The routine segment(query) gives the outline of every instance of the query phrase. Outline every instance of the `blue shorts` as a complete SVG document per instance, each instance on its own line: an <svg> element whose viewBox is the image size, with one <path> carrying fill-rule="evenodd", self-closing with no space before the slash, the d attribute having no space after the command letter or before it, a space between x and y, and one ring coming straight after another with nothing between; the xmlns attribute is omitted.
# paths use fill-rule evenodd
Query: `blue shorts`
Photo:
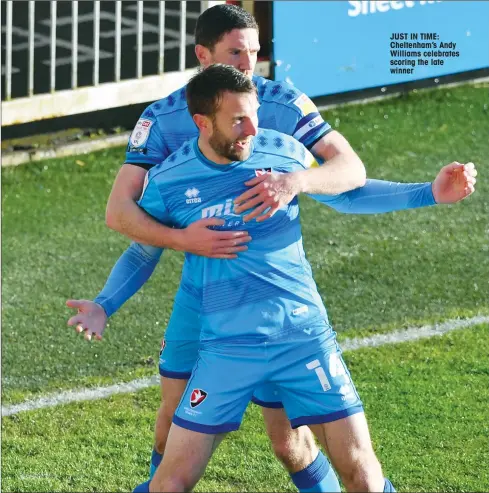
<svg viewBox="0 0 489 493"><path fill-rule="evenodd" d="M214 434L238 430L244 413L255 391L266 384L276 390L293 428L305 425L331 422L363 411L363 407L337 345L334 331L323 324L306 331L298 331L259 343L231 343L222 341L202 344L197 362L173 419L174 423L184 428L203 433Z"/></svg>
<svg viewBox="0 0 489 493"><path fill-rule="evenodd" d="M159 372L162 377L188 380L197 361L200 344L200 309L196 309L196 299L180 289L176 296L173 311L169 321L161 347L159 359ZM278 391L274 384L264 384L253 393L252 401L263 407L276 408L284 407L278 396Z"/></svg>

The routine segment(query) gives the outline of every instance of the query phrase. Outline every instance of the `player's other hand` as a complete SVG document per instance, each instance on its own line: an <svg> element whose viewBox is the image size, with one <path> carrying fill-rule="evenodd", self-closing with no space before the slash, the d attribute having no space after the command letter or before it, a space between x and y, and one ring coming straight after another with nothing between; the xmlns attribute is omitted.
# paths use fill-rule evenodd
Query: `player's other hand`
<svg viewBox="0 0 489 493"><path fill-rule="evenodd" d="M289 204L300 191L300 185L294 173L275 173L271 174L264 174L244 183L251 188L235 199L235 212L240 213L255 207L255 209L243 218L245 222L249 221L255 218L259 222L263 221L271 217L283 206Z"/></svg>
<svg viewBox="0 0 489 493"><path fill-rule="evenodd" d="M432 185L433 194L436 202L442 204L446 204L455 203L465 198L474 192L476 180L477 172L474 164L470 162L466 164L462 164L457 162L453 162L440 170Z"/></svg>
<svg viewBox="0 0 489 493"><path fill-rule="evenodd" d="M210 258L227 259L237 258L237 253L247 250L245 243L249 242L251 238L246 231L217 231L209 228L213 226L219 226L225 224L224 220L213 217L199 220L191 224L186 228L180 230L180 240L177 249L183 251Z"/></svg>
<svg viewBox="0 0 489 493"><path fill-rule="evenodd" d="M78 334L84 332L84 339L90 341L94 335L96 340L101 340L103 332L106 326L107 316L101 305L89 300L68 300L66 303L67 306L78 310L78 313L68 320L68 325L71 326L76 325L75 329Z"/></svg>

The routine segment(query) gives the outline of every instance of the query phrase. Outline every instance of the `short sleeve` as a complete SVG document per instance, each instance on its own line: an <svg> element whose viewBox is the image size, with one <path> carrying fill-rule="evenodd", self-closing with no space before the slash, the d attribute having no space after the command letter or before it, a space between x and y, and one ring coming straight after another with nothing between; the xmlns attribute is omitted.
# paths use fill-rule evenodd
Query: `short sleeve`
<svg viewBox="0 0 489 493"><path fill-rule="evenodd" d="M303 93L289 104L296 108L296 121L292 136L310 150L320 139L332 130L331 126L326 122L324 121L315 104L310 99L308 96Z"/></svg>
<svg viewBox="0 0 489 493"><path fill-rule="evenodd" d="M164 203L156 180L152 177L152 173L150 171L146 176L142 194L137 204L150 215L159 221L167 225L171 225L171 220L169 212Z"/></svg>
<svg viewBox="0 0 489 493"><path fill-rule="evenodd" d="M167 158L170 153L165 143L155 115L149 106L143 113L137 122L130 136L129 141L127 146L125 163L137 165L148 169L160 163Z"/></svg>

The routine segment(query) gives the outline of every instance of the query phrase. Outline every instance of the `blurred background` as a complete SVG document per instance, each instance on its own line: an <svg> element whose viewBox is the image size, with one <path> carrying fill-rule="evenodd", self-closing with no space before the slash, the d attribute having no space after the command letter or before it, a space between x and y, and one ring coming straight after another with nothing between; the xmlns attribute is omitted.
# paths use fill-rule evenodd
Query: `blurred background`
<svg viewBox="0 0 489 493"><path fill-rule="evenodd" d="M89 126L98 128L131 127L145 105L164 96L184 83L197 65L193 47L195 22L201 11L218 2L200 1L146 1L67 1L21 2L5 1L1 3L2 47L2 127L4 139L75 126ZM261 49L256 73L277 80L286 80L296 85L319 104L335 103L448 82L489 75L489 36L488 32L489 2L394 1L390 2L361 1L296 2L240 1L227 3L239 4L255 15L259 24ZM390 39L393 33L406 33L419 37L423 32L436 33L440 42L455 42L458 56L438 57L422 56L430 65L418 65L411 74L394 74L390 63L393 58L404 58L391 53ZM443 59L443 65L431 65L431 58Z"/></svg>

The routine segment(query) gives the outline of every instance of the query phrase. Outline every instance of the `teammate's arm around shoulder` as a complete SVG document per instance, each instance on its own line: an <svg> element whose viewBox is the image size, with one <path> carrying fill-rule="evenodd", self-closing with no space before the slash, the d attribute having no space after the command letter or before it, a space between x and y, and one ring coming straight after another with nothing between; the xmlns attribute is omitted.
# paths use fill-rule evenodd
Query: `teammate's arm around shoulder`
<svg viewBox="0 0 489 493"><path fill-rule="evenodd" d="M345 138L336 131L330 131L318 140L313 147L314 155L327 162L319 166L313 154L300 144L303 150L302 157L296 159L302 169L289 173L260 175L244 184L251 188L235 199L235 212L240 213L255 208L243 218L245 222L255 219L260 222L272 217L280 208L289 203L297 195L304 193L312 195L322 195L335 196L364 186L366 182L366 175L364 165Z"/></svg>
<svg viewBox="0 0 489 493"><path fill-rule="evenodd" d="M164 226L156 221L143 211L136 203L140 197L143 189L144 182L147 172L145 168L136 165L125 163L119 171L114 182L108 201L106 211L106 223L108 227L123 234L135 241L162 247L169 247L169 239L171 243L172 228Z"/></svg>
<svg viewBox="0 0 489 493"><path fill-rule="evenodd" d="M246 248L242 245L250 239L245 231L224 232L211 230L208 226L215 226L219 221L214 218L200 220L184 229L176 229L161 224L143 210L137 203L142 194L148 169L162 163L170 154L156 116L150 105L143 113L136 124L129 140L126 155L126 161L119 171L113 185L106 208L106 223L109 228L121 233L136 242L157 247L178 250L213 258L236 258L236 253Z"/></svg>
<svg viewBox="0 0 489 493"><path fill-rule="evenodd" d="M365 185L366 179L366 171L363 162L351 146L345 137L337 131L333 130L325 135L313 146L311 150L314 155L325 162L319 167L314 167L308 170L297 172L299 180L301 184L300 188L303 193L317 193L333 195L348 191Z"/></svg>
<svg viewBox="0 0 489 493"><path fill-rule="evenodd" d="M251 239L246 231L214 231L208 227L220 225L225 221L215 218L207 218L196 222L183 229L177 229L166 226L157 221L136 204L142 194L145 178L147 171L143 168L126 163L122 167L117 176L112 189L107 206L106 215L106 222L109 227L123 234L138 243L187 252L211 258L232 259L237 257L237 253L247 249L245 245Z"/></svg>
<svg viewBox="0 0 489 493"><path fill-rule="evenodd" d="M366 180L366 173L364 165L345 137L331 127L323 118L315 104L304 93L292 103L291 107L298 109L301 118L296 125L292 135L308 149L318 160L324 162L321 167L297 173L300 191L304 193L319 193L333 195L351 190L363 186Z"/></svg>
<svg viewBox="0 0 489 493"><path fill-rule="evenodd" d="M172 228L164 227L139 208L136 202L141 196L148 170L168 158L169 152L160 128L157 116L151 104L143 111L132 132L127 146L125 163L119 171L113 185L108 201L106 211L106 223L108 227L121 233L135 241L161 247L174 247L174 240Z"/></svg>
<svg viewBox="0 0 489 493"><path fill-rule="evenodd" d="M292 136L307 148L319 161L325 163L318 169L314 168L309 171L297 173L297 188L303 193L319 193L333 195L348 191L364 185L366 180L366 173L364 165L345 137L331 127L329 123L325 121L314 103L305 93L301 93L296 99L292 99L282 110L287 112L283 117L284 123L289 122L290 127L282 129L276 129Z"/></svg>

